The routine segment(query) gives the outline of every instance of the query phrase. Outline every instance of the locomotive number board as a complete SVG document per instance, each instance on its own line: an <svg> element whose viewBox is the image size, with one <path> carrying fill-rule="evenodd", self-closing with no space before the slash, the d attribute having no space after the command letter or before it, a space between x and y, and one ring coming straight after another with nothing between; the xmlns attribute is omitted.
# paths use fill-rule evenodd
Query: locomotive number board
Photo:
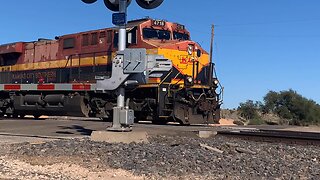
<svg viewBox="0 0 320 180"><path fill-rule="evenodd" d="M153 20L152 23L153 26L161 26L162 27L166 25L166 22L162 20Z"/></svg>

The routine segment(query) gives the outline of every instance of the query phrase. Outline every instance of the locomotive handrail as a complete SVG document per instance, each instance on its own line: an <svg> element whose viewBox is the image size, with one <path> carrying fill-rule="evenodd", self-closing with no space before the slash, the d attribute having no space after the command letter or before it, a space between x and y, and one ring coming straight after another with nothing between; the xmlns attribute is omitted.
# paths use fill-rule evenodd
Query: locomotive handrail
<svg viewBox="0 0 320 180"><path fill-rule="evenodd" d="M66 68L67 67L70 59L72 60L72 55L69 55L67 59L66 65L63 67ZM72 61L71 60L71 62L72 62Z"/></svg>
<svg viewBox="0 0 320 180"><path fill-rule="evenodd" d="M173 71L174 70L172 70L170 70L170 71L164 79L159 83L158 87L160 87L163 83L169 76L169 74L170 76Z"/></svg>
<svg viewBox="0 0 320 180"><path fill-rule="evenodd" d="M180 70L178 74L177 72L177 74L173 79L173 80L177 78L181 73ZM181 81L181 77L176 83L173 84L176 85Z"/></svg>
<svg viewBox="0 0 320 180"><path fill-rule="evenodd" d="M224 88L221 83L222 82L218 81L218 84L220 88L220 93L219 91L218 95L221 96L221 100L219 97L219 101L222 105L223 102ZM216 79L217 77L217 72L216 74L215 64L213 63L211 64L215 77Z"/></svg>

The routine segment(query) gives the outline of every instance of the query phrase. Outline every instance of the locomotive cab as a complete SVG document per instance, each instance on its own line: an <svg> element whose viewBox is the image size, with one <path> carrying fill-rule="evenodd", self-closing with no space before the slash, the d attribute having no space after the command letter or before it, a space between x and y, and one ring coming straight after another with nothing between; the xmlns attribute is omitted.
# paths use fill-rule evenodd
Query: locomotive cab
<svg viewBox="0 0 320 180"><path fill-rule="evenodd" d="M218 122L220 115L220 96L216 91L218 87L218 83L216 77L212 78L217 81L210 82L210 66L214 66L209 61L209 54L197 43L190 39L190 34L186 28L180 24L159 20L145 19L139 26L137 31L139 35L138 44L143 47L147 47L148 54L157 54L162 55L166 58L171 60L173 64L173 69L167 74L161 77L156 77L150 78L147 85L141 86L143 95L129 92L137 102L133 104L133 108L139 117L138 119L150 119L156 123L165 123L169 121L176 121L185 124L210 123ZM148 96L148 101L142 100L141 96L145 98ZM150 109L142 109L145 105Z"/></svg>

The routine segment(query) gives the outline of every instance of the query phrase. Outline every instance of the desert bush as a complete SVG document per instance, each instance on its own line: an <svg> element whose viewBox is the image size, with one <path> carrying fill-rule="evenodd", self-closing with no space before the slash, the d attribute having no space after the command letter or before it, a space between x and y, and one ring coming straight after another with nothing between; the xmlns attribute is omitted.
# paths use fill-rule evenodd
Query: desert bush
<svg viewBox="0 0 320 180"><path fill-rule="evenodd" d="M289 123L293 125L297 125L320 124L320 107L317 103L312 100L306 98L299 94L294 90L290 89L291 90L277 92L271 91L264 97L264 107L261 109L265 112L272 112L276 114L281 118L289 120Z"/></svg>
<svg viewBox="0 0 320 180"><path fill-rule="evenodd" d="M266 124L266 122L261 118L257 117L257 118L250 119L248 125L259 125Z"/></svg>
<svg viewBox="0 0 320 180"><path fill-rule="evenodd" d="M259 108L259 104L260 104L259 102L255 102L251 100L248 100L244 103L240 103L240 106L238 107L238 111L241 117L246 118L244 119L248 120L252 119L260 117L259 116L259 112L258 114Z"/></svg>
<svg viewBox="0 0 320 180"><path fill-rule="evenodd" d="M262 103L258 101L256 102L249 100L239 105L238 109L239 115L247 120L250 120L249 124L258 124L262 123L264 115L269 114L274 114L283 120L278 124L305 125L320 125L320 105L314 101L306 98L299 94L295 90L289 89L291 90L277 92L273 91L268 92L263 99L265 101ZM262 114L262 116L259 115Z"/></svg>

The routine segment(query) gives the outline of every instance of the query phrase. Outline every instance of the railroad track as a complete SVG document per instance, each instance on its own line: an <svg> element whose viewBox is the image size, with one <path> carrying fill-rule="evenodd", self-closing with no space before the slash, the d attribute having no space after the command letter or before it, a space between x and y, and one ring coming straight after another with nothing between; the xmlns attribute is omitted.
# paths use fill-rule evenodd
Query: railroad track
<svg viewBox="0 0 320 180"><path fill-rule="evenodd" d="M320 131L319 133L315 132L306 132L296 131L276 130L254 129L245 129L243 130L222 130L217 132L218 135L227 136L231 137L244 139L249 140L261 141L275 143L297 144L304 145L315 145L320 146Z"/></svg>

